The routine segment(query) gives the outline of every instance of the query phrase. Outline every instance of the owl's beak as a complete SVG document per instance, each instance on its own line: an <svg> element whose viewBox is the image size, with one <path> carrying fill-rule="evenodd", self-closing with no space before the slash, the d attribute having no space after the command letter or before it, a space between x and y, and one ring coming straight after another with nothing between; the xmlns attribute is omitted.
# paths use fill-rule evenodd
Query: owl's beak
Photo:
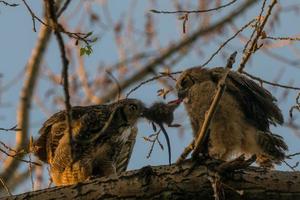
<svg viewBox="0 0 300 200"><path fill-rule="evenodd" d="M147 108L143 106L143 108L141 110L140 117L145 117L145 113L147 112Z"/></svg>
<svg viewBox="0 0 300 200"><path fill-rule="evenodd" d="M190 103L190 101L188 93L188 89L179 89L177 93L179 99L186 104L189 103Z"/></svg>
<svg viewBox="0 0 300 200"><path fill-rule="evenodd" d="M180 89L179 91L178 89L177 95L179 99L183 100L187 95L187 90L184 90Z"/></svg>

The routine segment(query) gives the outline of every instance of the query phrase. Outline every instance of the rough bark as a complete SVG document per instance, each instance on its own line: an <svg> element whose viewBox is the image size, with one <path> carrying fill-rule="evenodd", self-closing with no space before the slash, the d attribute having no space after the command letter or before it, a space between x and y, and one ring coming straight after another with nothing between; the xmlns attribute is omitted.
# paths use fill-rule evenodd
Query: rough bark
<svg viewBox="0 0 300 200"><path fill-rule="evenodd" d="M39 199L109 199L200 199L214 199L214 195L211 183L209 179L211 179L211 173L206 166L199 166L190 172L190 168L194 164L190 161L186 161L181 165L147 167L137 170L122 173L117 177L107 177L94 179L86 182L68 186L51 188L34 192L30 192L11 197L2 198L2 200L7 199ZM223 178L221 186L224 190L226 199L236 200L237 199L255 199L260 200L271 199L278 200L295 199L300 199L300 172L274 171L265 172L255 167L251 167L244 170L237 171ZM236 191L242 192L242 195L238 194Z"/></svg>

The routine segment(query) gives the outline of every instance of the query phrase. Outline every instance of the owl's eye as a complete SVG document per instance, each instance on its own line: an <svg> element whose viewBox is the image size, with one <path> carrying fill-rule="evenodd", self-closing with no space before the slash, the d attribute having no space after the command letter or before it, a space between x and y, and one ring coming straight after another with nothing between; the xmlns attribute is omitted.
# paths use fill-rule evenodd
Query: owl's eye
<svg viewBox="0 0 300 200"><path fill-rule="evenodd" d="M188 82L188 80L186 79L184 79L182 80L180 86L181 84L181 87L185 88L187 86Z"/></svg>
<svg viewBox="0 0 300 200"><path fill-rule="evenodd" d="M194 83L193 79L191 77L187 77L185 78L180 82L180 86L183 88L187 88L193 85Z"/></svg>
<svg viewBox="0 0 300 200"><path fill-rule="evenodd" d="M132 111L134 111L138 109L137 106L138 105L132 104L129 105L129 110Z"/></svg>

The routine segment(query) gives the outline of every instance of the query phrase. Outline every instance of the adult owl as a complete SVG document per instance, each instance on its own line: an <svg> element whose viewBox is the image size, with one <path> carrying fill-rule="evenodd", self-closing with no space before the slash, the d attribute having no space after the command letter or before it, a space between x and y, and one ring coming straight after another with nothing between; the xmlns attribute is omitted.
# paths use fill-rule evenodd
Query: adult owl
<svg viewBox="0 0 300 200"><path fill-rule="evenodd" d="M246 77L236 72L230 71L226 80L226 90L220 102L217 110L211 123L208 144L208 154L212 157L223 160L228 160L235 156L243 154L251 156L255 154L257 158L256 162L261 166L268 168L283 161L285 157L285 152L288 148L281 136L271 133L270 128L270 124L274 125L283 123L283 117L281 111L275 103L276 99L265 89ZM185 70L177 80L176 87L179 98L183 100L187 112L190 118L194 136L196 136L204 121L206 111L209 109L217 87L218 82L224 74L225 69L220 67L210 69L201 67L196 67Z"/></svg>
<svg viewBox="0 0 300 200"><path fill-rule="evenodd" d="M40 136L34 144L34 152L37 157L50 165L50 175L55 185L59 186L72 184L83 181L94 176L107 176L118 172L125 171L131 154L137 132L135 125L136 121L143 115L144 106L141 101L134 99L124 99L111 104L104 105L84 106L78 106L72 107L72 138L70 142L66 120L66 111L62 111L55 114L45 122L39 132Z"/></svg>

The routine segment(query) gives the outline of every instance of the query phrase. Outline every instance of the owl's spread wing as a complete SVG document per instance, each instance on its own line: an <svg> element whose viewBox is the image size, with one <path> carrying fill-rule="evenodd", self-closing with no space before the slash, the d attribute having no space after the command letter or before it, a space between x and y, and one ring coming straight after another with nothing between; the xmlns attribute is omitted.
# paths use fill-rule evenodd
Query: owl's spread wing
<svg viewBox="0 0 300 200"><path fill-rule="evenodd" d="M271 93L250 79L236 72L231 71L228 75L228 77L226 81L227 89L237 100L241 106L244 112L250 123L252 123L254 126L263 131L268 131L270 122L276 126L276 123L283 124L283 117L281 112L277 105L275 104L276 100ZM213 78L219 79L222 75L224 71L224 68L216 68L211 70Z"/></svg>
<svg viewBox="0 0 300 200"><path fill-rule="evenodd" d="M49 156L53 157L56 149L61 139L67 131L66 116L66 111L62 111L57 113L52 116L44 123L42 128L39 130L40 136L34 143L34 152L37 157L41 160L45 162L49 162ZM105 125L105 123L109 117L110 113L106 106L91 106L85 107L77 106L72 108L72 134L82 136L82 140L86 138L84 136L99 132Z"/></svg>
<svg viewBox="0 0 300 200"><path fill-rule="evenodd" d="M137 132L138 132L136 127L132 127L130 131L131 131L127 141L124 143L117 158L115 166L116 168L116 172L119 173L126 171L128 166L129 161L131 157L132 153L136 140Z"/></svg>

